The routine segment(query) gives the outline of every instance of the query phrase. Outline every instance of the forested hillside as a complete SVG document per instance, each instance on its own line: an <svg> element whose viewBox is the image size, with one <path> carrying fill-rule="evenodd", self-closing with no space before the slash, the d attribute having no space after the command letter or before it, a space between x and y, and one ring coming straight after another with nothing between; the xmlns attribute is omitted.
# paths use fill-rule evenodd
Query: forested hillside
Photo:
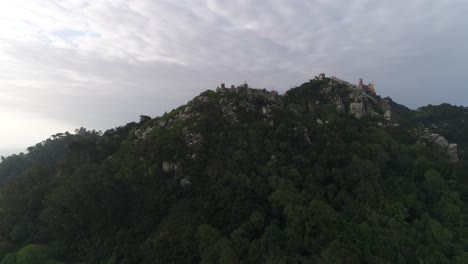
<svg viewBox="0 0 468 264"><path fill-rule="evenodd" d="M29 149L29 153L5 158L0 165L0 180L3 184L0 193L0 264L61 263L286 263L468 263L468 185L467 140L465 131L466 109L449 106L427 107L413 111L392 101L333 79L318 78L291 89L283 95L244 86L206 91L184 105L160 117L153 118L142 116L139 123L133 123L101 133L80 128L75 134L59 134ZM459 143L459 158L448 144Z"/></svg>

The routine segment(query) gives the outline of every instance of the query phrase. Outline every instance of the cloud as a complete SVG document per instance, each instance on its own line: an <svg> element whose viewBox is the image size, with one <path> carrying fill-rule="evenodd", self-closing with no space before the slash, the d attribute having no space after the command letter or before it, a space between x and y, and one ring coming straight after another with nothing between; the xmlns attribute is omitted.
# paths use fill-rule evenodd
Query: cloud
<svg viewBox="0 0 468 264"><path fill-rule="evenodd" d="M277 0L260 1L182 0L75 0L69 1L47 0L38 1L16 0L0 1L0 102L17 113L15 118L35 116L35 120L48 120L56 125L49 126L51 134L64 128L85 126L90 128L105 129L134 120L141 114L157 115L184 103L203 90L215 88L219 82L237 84L247 81L253 85L283 91L308 79L317 73L324 72L352 81L360 77L376 83L378 92L412 107L445 101L457 104L466 102L468 95L463 88L467 80L464 73L468 50L465 44L468 39L466 27L468 4L463 0L441 1L413 0L377 1L365 0L341 1L321 0L311 1L293 0L289 1ZM11 127L21 125L4 116L4 122ZM0 139L15 136L0 133Z"/></svg>

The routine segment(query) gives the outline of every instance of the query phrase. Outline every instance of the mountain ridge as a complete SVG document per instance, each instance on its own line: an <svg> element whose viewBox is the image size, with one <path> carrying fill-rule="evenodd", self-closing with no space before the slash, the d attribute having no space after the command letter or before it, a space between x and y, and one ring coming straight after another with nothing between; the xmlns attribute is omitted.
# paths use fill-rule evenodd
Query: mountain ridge
<svg viewBox="0 0 468 264"><path fill-rule="evenodd" d="M228 88L222 85L217 91L207 90L183 105L160 117L141 116L139 121L101 133L80 128L75 134L59 134L28 149L29 153L6 158L0 165L0 247L1 264L16 263L26 255L64 263L394 263L465 263L468 259L466 237L468 190L468 163L464 155L467 142L463 136L464 110L445 106L414 111L367 90L321 76L281 94L244 85ZM460 140L460 158L456 163L443 147L450 147L444 135L457 125L462 131L447 135L451 140ZM434 127L434 119L448 125Z"/></svg>

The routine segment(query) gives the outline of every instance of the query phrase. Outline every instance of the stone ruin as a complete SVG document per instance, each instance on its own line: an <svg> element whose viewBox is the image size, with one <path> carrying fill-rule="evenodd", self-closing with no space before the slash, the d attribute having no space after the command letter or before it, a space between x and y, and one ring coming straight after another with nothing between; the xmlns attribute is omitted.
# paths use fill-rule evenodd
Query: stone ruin
<svg viewBox="0 0 468 264"><path fill-rule="evenodd" d="M274 91L269 91L265 89L258 89L249 87L247 83L245 83L241 85L236 87L232 84L231 88L226 88L226 85L222 82L220 87L217 87L216 92L219 93L228 94L232 94L245 95L259 98L263 98L268 101L275 101L275 102L279 100L279 96L278 92Z"/></svg>

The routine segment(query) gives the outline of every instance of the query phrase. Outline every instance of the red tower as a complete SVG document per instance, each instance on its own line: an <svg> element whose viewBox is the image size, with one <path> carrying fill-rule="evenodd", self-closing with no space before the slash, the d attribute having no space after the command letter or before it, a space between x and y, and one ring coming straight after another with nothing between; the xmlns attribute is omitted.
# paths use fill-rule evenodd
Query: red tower
<svg viewBox="0 0 468 264"><path fill-rule="evenodd" d="M362 88L363 86L363 80L361 77L358 82L358 87Z"/></svg>

